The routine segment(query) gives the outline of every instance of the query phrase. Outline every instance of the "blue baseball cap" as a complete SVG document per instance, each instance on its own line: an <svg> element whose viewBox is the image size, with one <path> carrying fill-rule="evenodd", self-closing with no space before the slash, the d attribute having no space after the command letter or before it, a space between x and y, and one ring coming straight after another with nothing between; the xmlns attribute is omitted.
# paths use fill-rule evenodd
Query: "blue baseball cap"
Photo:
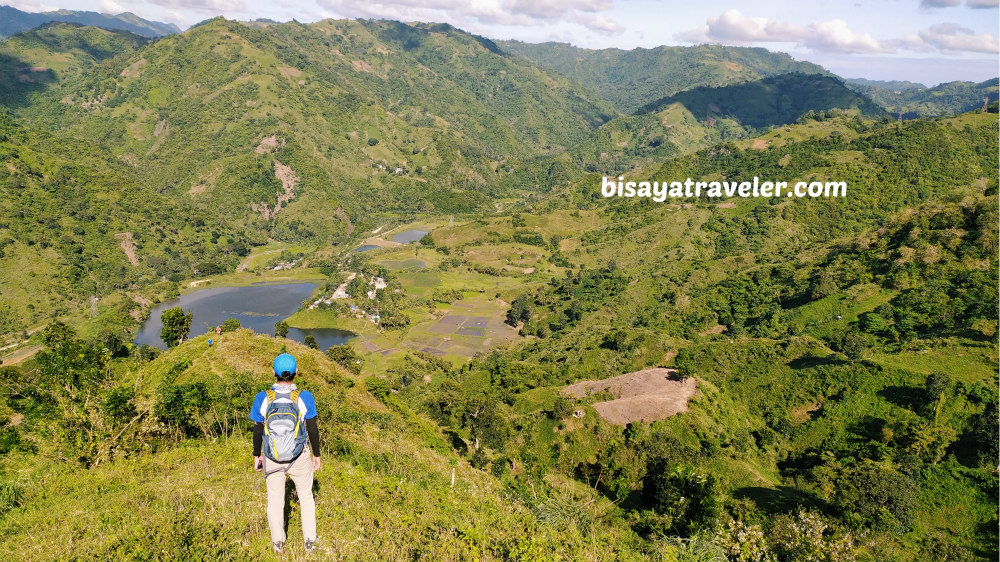
<svg viewBox="0 0 1000 562"><path fill-rule="evenodd" d="M291 354L283 353L275 358L273 365L275 375L280 376L286 372L294 375L296 371L296 360Z"/></svg>

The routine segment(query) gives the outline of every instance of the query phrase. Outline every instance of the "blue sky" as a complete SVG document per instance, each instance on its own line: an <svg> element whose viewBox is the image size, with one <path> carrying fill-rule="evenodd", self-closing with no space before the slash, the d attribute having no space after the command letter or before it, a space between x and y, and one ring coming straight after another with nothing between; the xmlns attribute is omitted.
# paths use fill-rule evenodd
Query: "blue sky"
<svg viewBox="0 0 1000 562"><path fill-rule="evenodd" d="M129 11L145 18L174 23L182 28L216 15L242 20L264 17L282 21L294 19L305 23L325 18L377 18L450 23L467 31L498 39L517 39L530 42L561 41L588 48L627 48L706 43L764 47L817 63L843 76L914 81L930 85L953 80L983 80L998 75L1000 17L997 0L822 0L814 2L765 0L749 3L720 0L685 1L652 0L158 0L6 0L10 5L29 12L62 8L115 13Z"/></svg>

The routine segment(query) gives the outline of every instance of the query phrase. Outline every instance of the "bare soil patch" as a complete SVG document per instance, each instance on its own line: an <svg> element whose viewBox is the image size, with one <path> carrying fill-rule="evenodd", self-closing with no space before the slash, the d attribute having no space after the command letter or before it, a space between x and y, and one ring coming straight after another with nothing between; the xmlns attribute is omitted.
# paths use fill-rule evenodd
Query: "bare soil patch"
<svg viewBox="0 0 1000 562"><path fill-rule="evenodd" d="M192 197L203 193L208 189L214 187L215 183L218 179L222 171L222 167L218 166L207 173L198 175L197 182L192 184L187 193Z"/></svg>
<svg viewBox="0 0 1000 562"><path fill-rule="evenodd" d="M43 349L43 346L33 346L17 351L10 355L4 356L0 361L4 365L15 365L33 356Z"/></svg>
<svg viewBox="0 0 1000 562"><path fill-rule="evenodd" d="M353 60L352 65L357 71L371 72L372 68L371 65L364 61L358 60Z"/></svg>
<svg viewBox="0 0 1000 562"><path fill-rule="evenodd" d="M132 266L138 266L139 264L136 254L136 245L131 232L122 232L114 235L120 240L120 248L123 250Z"/></svg>
<svg viewBox="0 0 1000 562"><path fill-rule="evenodd" d="M727 330L727 326L719 324L702 331L698 334L702 336L713 335L717 335L722 333Z"/></svg>
<svg viewBox="0 0 1000 562"><path fill-rule="evenodd" d="M169 124L166 120L161 120L156 124L153 134L156 140L149 150L147 151L146 156L148 156L160 148L160 147L169 135L171 131L171 128Z"/></svg>
<svg viewBox="0 0 1000 562"><path fill-rule="evenodd" d="M771 142L763 139L754 139L752 143L752 148L758 150L766 150Z"/></svg>
<svg viewBox="0 0 1000 562"><path fill-rule="evenodd" d="M267 154L272 152L277 148L285 146L285 140L281 139L279 140L276 135L272 135L263 139L255 149L256 154Z"/></svg>
<svg viewBox="0 0 1000 562"><path fill-rule="evenodd" d="M148 62L145 58L141 58L121 71L120 76L124 78L134 78L138 77L141 73L140 68Z"/></svg>
<svg viewBox="0 0 1000 562"><path fill-rule="evenodd" d="M812 414L820 409L821 403L811 402L792 409L789 413L789 416L794 423L801 423L807 421L812 417Z"/></svg>
<svg viewBox="0 0 1000 562"><path fill-rule="evenodd" d="M582 381L566 387L562 392L566 395L581 397L606 390L616 397L612 400L595 403L593 406L601 418L617 425L624 425L633 422L650 422L664 419L687 410L688 401L697 391L698 381L692 377L682 381L674 379L676 371L672 369L660 368L650 368L614 377L599 381Z"/></svg>
<svg viewBox="0 0 1000 562"><path fill-rule="evenodd" d="M275 160L274 164L275 168L275 177L282 182L283 193L279 191L276 203L273 208L268 205L264 202L258 203L251 203L251 209L256 212L259 212L264 220L268 220L274 217L281 208L295 197L295 189L300 179L289 166L283 165L279 161Z"/></svg>
<svg viewBox="0 0 1000 562"><path fill-rule="evenodd" d="M346 212L343 208L338 206L334 213L335 216L346 223L346 235L350 237L354 230L354 226Z"/></svg>
<svg viewBox="0 0 1000 562"><path fill-rule="evenodd" d="M283 65L278 67L279 73L283 76L287 78L296 78L302 75L302 71L298 69L288 66Z"/></svg>

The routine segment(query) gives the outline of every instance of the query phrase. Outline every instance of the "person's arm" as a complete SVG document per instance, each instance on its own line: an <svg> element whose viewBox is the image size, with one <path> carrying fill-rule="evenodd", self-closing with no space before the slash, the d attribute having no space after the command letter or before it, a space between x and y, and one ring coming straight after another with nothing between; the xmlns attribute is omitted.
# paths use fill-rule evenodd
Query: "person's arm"
<svg viewBox="0 0 1000 562"><path fill-rule="evenodd" d="M315 417L304 420L306 421L306 429L309 443L314 457L320 457L320 441L317 422Z"/></svg>
<svg viewBox="0 0 1000 562"><path fill-rule="evenodd" d="M264 424L261 422L255 422L253 430L253 445L254 467L255 470L260 470L263 462L262 455L262 441L264 430Z"/></svg>
<svg viewBox="0 0 1000 562"><path fill-rule="evenodd" d="M260 412L261 408L266 397L266 392L260 392L256 396L250 412L250 420L254 422L253 433L253 446L254 470L261 470L263 462L262 453L262 439L264 431L264 418Z"/></svg>
<svg viewBox="0 0 1000 562"><path fill-rule="evenodd" d="M314 398L309 391L304 391L300 396L303 406L305 406L305 414L306 430L312 453L312 460L313 470L317 471L321 469L320 450L320 441L317 422L317 416L318 414Z"/></svg>
<svg viewBox="0 0 1000 562"><path fill-rule="evenodd" d="M264 424L261 422L255 422L253 429L253 456L258 457L262 455L262 441L264 430Z"/></svg>

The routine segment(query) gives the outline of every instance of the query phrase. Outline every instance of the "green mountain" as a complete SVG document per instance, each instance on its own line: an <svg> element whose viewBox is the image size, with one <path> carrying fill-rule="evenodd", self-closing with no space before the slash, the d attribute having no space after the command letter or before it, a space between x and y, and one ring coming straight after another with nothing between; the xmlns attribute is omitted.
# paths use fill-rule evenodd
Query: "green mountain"
<svg viewBox="0 0 1000 562"><path fill-rule="evenodd" d="M154 38L181 32L177 25L147 20L128 12L113 15L87 11L62 10L38 13L22 11L10 6L0 6L0 39L52 22L62 22L113 30L127 31L150 38Z"/></svg>
<svg viewBox="0 0 1000 562"><path fill-rule="evenodd" d="M571 151L582 170L616 175L667 158L684 154L724 141L749 138L769 129L796 122L819 120L837 114L852 114L870 118L882 115L882 110L870 100L853 92L837 79L828 75L789 73L731 86L714 87L700 86L653 102L637 110L633 115L616 118L593 132L587 140Z"/></svg>
<svg viewBox="0 0 1000 562"><path fill-rule="evenodd" d="M380 216L421 211L469 212L487 204L509 162L566 149L615 113L568 80L505 55L489 41L440 25L410 26L389 22L326 21L315 24L246 25L217 19L185 33L150 42L131 34L57 24L10 38L2 45L3 102L13 114L4 122L11 159L31 152L31 166L15 160L0 172L9 194L3 204L10 209L31 207L30 214L3 213L0 237L19 241L23 258L45 269L53 280L80 277L69 272L84 254L69 251L80 246L106 249L85 255L110 257L89 263L91 281L66 292L30 299L5 292L22 326L59 310L47 300L70 298L74 309L95 294L161 279L232 271L251 248L268 242L345 238L354 227L373 228ZM58 206L35 205L48 184L57 184L79 209L99 208L108 193L134 193L137 207L122 208L127 225L111 214L65 215ZM87 190L69 189L57 171L61 165L81 170ZM65 223L62 233L21 233L34 221ZM59 236L67 244L58 251L36 245L37 238ZM132 257L113 248L135 245Z"/></svg>
<svg viewBox="0 0 1000 562"><path fill-rule="evenodd" d="M770 52L765 49L703 45L692 47L661 47L629 50L613 49L592 50L561 43L528 44L516 41L501 41L497 43L504 49L528 58L540 66L557 72L592 90L624 113L631 113L653 100L663 98L699 86L716 87L730 85L790 72L825 73L823 68L812 63L796 61L786 54Z"/></svg>
<svg viewBox="0 0 1000 562"><path fill-rule="evenodd" d="M911 119L919 117L934 117L952 115L984 107L998 100L999 80L995 78L979 83L965 82L959 81L940 84L932 88L907 82L886 82L854 79L846 80L850 87L861 94L868 96L890 113L905 119Z"/></svg>
<svg viewBox="0 0 1000 562"><path fill-rule="evenodd" d="M692 113L711 125L720 120L734 120L738 125L755 130L792 123L809 111L818 112L838 109L843 110L854 109L869 117L880 116L883 112L877 105L867 98L853 92L839 79L827 75L817 74L807 75L790 73L732 86L713 87L701 86L655 101L640 108L638 112L654 112L672 104L679 103Z"/></svg>

